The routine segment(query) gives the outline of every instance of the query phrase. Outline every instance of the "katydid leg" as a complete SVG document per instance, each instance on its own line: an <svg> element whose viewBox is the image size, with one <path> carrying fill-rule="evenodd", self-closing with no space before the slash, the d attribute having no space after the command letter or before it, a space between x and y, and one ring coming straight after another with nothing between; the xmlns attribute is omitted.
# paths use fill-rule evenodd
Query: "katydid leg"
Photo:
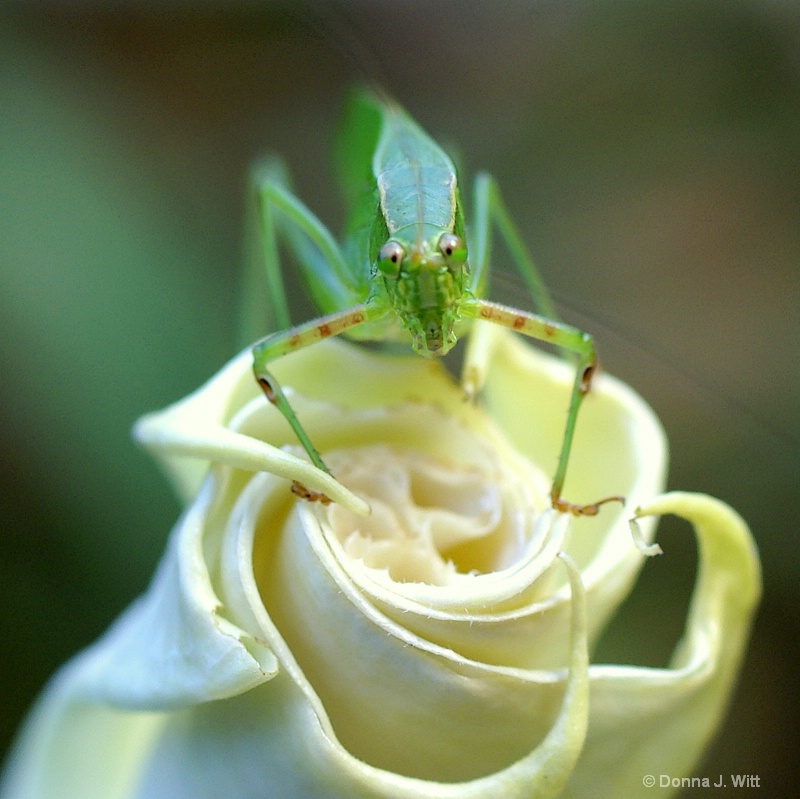
<svg viewBox="0 0 800 799"><path fill-rule="evenodd" d="M301 445L315 466L325 472L330 473L290 404L278 382L268 369L268 364L275 359L378 318L386 313L386 309L364 303L267 336L253 346L253 372L268 401L276 407L288 422ZM329 501L326 496L311 491L296 482L292 488L293 492L307 499Z"/></svg>
<svg viewBox="0 0 800 799"><path fill-rule="evenodd" d="M305 283L318 307L325 313L331 313L338 309L351 307L366 300L369 286L357 280L350 269L336 241L328 229L306 206L291 193L286 173L280 162L272 160L260 165L254 172L253 178L257 190L263 250L263 256L269 290L274 293L273 297L279 329L287 329L291 324L282 276L278 248L279 239L287 244L299 267ZM284 308L283 317L277 313Z"/></svg>
<svg viewBox="0 0 800 799"><path fill-rule="evenodd" d="M555 306L534 262L530 255L504 202L496 182L489 174L481 173L475 180L473 198L473 218L470 228L469 251L470 273L469 291L476 297L482 297L485 291L490 265L492 242L492 230L496 228L527 288L533 301L535 311L541 316L557 323L559 319ZM483 385L491 349L489 338L491 334L484 325L476 324L470 332L462 377L462 384L468 396L474 397Z"/></svg>
<svg viewBox="0 0 800 799"><path fill-rule="evenodd" d="M470 289L475 296L482 296L490 264L492 226L495 225L512 258L514 263L531 295L536 313L554 321L559 321L559 316L548 290L504 202L496 181L489 174L482 173L475 179L473 202L473 220L470 226L471 237L469 242L470 264Z"/></svg>
<svg viewBox="0 0 800 799"><path fill-rule="evenodd" d="M463 316L500 325L532 338L559 346L577 355L577 370L570 397L567 419L557 466L551 489L551 502L556 510L569 512L575 515L596 515L600 505L610 501L625 501L620 497L610 497L588 505L575 505L561 498L579 410L584 397L588 393L597 361L592 336L572 326L534 314L480 299L462 305Z"/></svg>
<svg viewBox="0 0 800 799"><path fill-rule="evenodd" d="M355 326L374 315L374 310L359 302L365 297L363 289L357 286L335 239L313 213L291 193L287 172L280 161L273 159L262 163L253 171L252 180L256 197L263 267L265 271L268 298L271 303L274 323L282 330L264 338L253 347L254 371L258 382L270 403L278 409L291 426L298 440L316 467L330 473L297 417L280 385L267 368L267 364L278 357ZM319 307L324 311L340 308L346 309L292 328L279 254L279 239L288 245ZM294 493L306 499L327 502L328 498L295 482L291 488Z"/></svg>

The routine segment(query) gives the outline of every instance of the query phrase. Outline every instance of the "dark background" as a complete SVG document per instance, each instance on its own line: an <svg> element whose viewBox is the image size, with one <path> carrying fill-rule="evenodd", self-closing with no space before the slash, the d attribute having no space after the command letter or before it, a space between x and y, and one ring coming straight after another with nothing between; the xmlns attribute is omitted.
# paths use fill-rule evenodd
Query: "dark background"
<svg viewBox="0 0 800 799"><path fill-rule="evenodd" d="M57 665L94 638L146 584L179 509L162 477L128 436L134 419L196 388L241 346L237 336L245 177L254 157L273 149L288 158L299 194L335 231L343 220L330 169L329 148L346 87L365 76L382 84L433 134L457 145L467 170L492 170L542 271L568 318L596 335L605 368L632 384L657 410L671 439L670 487L707 491L734 505L751 524L763 557L766 592L731 714L697 774L758 774L763 797L784 796L797 782L798 567L800 563L798 422L800 414L800 8L796 2L367 2L344 3L149 3L5 4L0 14L0 434L0 687L0 752L5 748L31 700ZM647 564L640 587L617 621L598 657L663 666L680 632L696 565L691 531L665 520L658 537L667 555Z"/></svg>

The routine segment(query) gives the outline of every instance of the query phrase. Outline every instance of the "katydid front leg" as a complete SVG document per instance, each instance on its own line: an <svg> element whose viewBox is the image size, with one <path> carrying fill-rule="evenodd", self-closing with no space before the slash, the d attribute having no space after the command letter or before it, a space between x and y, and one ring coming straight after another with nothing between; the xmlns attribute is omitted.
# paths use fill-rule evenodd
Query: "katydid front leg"
<svg viewBox="0 0 800 799"><path fill-rule="evenodd" d="M477 298L462 305L461 311L464 316L499 324L528 336L563 348L577 356L576 375L571 394L566 427L551 490L551 500L554 508L578 515L596 515L601 505L610 501L625 502L623 497L614 496L586 505L578 505L567 502L561 498L578 412L584 396L588 393L597 361L592 336L559 320L548 291L509 213L495 180L486 173L476 177L474 189L474 217L469 245L471 269L470 290L475 297L481 296L489 269L492 228L496 227L510 255L532 298L537 314L522 311ZM469 397L477 394L485 380L491 349L485 326L474 325L470 335L462 376L462 383Z"/></svg>
<svg viewBox="0 0 800 799"><path fill-rule="evenodd" d="M287 330L269 335L253 346L253 372L268 401L278 409L290 425L300 443L315 466L326 473L330 472L303 427L279 384L267 367L270 362L278 358L382 316L387 312L383 309L365 303L310 321ZM330 499L324 494L314 491L295 481L292 486L292 492L304 499L329 503Z"/></svg>
<svg viewBox="0 0 800 799"><path fill-rule="evenodd" d="M587 505L578 505L565 501L561 497L579 409L584 396L588 393L597 362L592 336L572 326L530 313L480 299L463 304L461 310L464 316L501 325L522 334L563 348L575 353L578 357L577 371L571 394L566 425L556 471L551 488L551 505L557 510L578 515L592 516L597 514L601 505L613 501L624 502L624 498L615 495Z"/></svg>

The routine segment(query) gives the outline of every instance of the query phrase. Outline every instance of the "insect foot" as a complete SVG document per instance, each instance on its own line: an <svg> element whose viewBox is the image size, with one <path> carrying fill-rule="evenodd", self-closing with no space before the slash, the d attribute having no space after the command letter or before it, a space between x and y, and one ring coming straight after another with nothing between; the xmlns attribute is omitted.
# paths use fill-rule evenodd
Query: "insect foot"
<svg viewBox="0 0 800 799"><path fill-rule="evenodd" d="M574 504L566 501L555 495L551 495L552 506L557 511L565 513L569 513L577 517L584 516L592 517L598 515L601 506L610 502L619 502L624 506L625 502L625 498L621 496L610 496L591 504L584 505Z"/></svg>

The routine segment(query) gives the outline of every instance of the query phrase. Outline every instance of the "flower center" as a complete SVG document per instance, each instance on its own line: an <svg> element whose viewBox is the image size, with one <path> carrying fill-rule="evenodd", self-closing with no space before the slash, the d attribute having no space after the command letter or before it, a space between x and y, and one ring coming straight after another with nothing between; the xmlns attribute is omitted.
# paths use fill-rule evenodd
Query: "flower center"
<svg viewBox="0 0 800 799"><path fill-rule="evenodd" d="M340 505L316 506L321 526L332 533L346 556L371 572L372 578L381 582L414 583L442 586L507 568L532 546L534 522L539 513L536 492L494 462L464 464L411 449L374 444L329 456L333 471L346 486L369 502L373 513L368 517L359 517Z"/></svg>

